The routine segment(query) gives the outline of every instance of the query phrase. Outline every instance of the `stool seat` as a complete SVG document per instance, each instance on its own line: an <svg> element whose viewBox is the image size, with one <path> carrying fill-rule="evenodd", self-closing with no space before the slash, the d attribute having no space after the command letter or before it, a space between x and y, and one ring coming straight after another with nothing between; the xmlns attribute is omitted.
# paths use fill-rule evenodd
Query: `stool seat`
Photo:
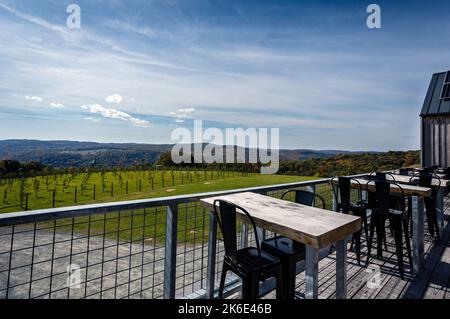
<svg viewBox="0 0 450 319"><path fill-rule="evenodd" d="M280 236L264 240L261 249L278 258L289 257L293 257L296 259L301 260L305 258L306 250L305 245L292 240L284 236Z"/></svg>

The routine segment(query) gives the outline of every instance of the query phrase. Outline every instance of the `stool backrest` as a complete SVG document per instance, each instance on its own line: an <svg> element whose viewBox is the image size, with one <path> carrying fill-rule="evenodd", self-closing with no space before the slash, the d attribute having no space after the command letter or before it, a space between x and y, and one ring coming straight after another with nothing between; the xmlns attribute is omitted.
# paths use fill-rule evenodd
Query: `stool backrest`
<svg viewBox="0 0 450 319"><path fill-rule="evenodd" d="M324 210L325 208L325 202L323 198L319 195L309 191L303 190L289 190L282 194L281 200L282 199L283 199L290 193L294 192L295 194L295 203L296 203L308 206L313 206L315 199L317 198L321 201L321 205Z"/></svg>
<svg viewBox="0 0 450 319"><path fill-rule="evenodd" d="M446 180L450 179L450 167L444 169L445 179L448 179Z"/></svg>
<svg viewBox="0 0 450 319"><path fill-rule="evenodd" d="M432 183L433 175L429 173L421 172L419 176L419 186L426 187L431 187Z"/></svg>
<svg viewBox="0 0 450 319"><path fill-rule="evenodd" d="M399 171L399 175L405 176L409 176L411 171L413 170L409 168L400 168Z"/></svg>
<svg viewBox="0 0 450 319"><path fill-rule="evenodd" d="M389 212L390 202L390 197L389 199L390 191L390 183L386 181L380 180L376 180L375 183L376 190L375 195L376 205L376 209L381 213L387 213Z"/></svg>
<svg viewBox="0 0 450 319"><path fill-rule="evenodd" d="M236 210L238 209L244 213L252 225L255 235L255 239L259 256L261 255L260 245L255 223L253 219L249 213L243 208L230 202L223 200L215 200L214 203L214 213L216 217L222 233L224 244L225 251L225 255L229 258L234 262L236 262L237 249L236 226Z"/></svg>
<svg viewBox="0 0 450 319"><path fill-rule="evenodd" d="M340 199L340 203L344 210L350 206L351 184L351 178L347 177L341 177L343 176L339 177L338 176L338 180Z"/></svg>

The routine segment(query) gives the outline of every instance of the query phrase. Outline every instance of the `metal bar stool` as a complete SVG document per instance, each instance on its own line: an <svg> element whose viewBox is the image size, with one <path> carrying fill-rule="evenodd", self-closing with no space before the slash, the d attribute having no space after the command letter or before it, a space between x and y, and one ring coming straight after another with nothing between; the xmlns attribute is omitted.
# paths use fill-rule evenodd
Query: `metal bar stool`
<svg viewBox="0 0 450 319"><path fill-rule="evenodd" d="M262 250L280 259L282 265L283 289L283 298L287 299L291 299L295 298L296 263L305 259L305 248L304 244L299 243L283 236L275 236L262 242ZM314 193L302 190L288 190L282 195L281 199L284 199L289 193L295 193L295 202L302 205L313 206L314 201L317 197L321 201L322 207L325 208L325 202L321 196Z"/></svg>
<svg viewBox="0 0 450 319"><path fill-rule="evenodd" d="M219 290L219 299L223 299L223 292L227 272L231 271L242 279L242 295L243 299L257 299L259 296L259 283L266 279L276 277L276 297L281 299L283 288L281 263L279 259L261 250L256 228L253 218L245 209L230 202L222 200L216 200L214 203L214 213L218 221L223 237L225 253ZM237 250L236 225L236 210L242 211L253 226L255 235L256 247L249 247ZM216 210L220 207L220 211Z"/></svg>

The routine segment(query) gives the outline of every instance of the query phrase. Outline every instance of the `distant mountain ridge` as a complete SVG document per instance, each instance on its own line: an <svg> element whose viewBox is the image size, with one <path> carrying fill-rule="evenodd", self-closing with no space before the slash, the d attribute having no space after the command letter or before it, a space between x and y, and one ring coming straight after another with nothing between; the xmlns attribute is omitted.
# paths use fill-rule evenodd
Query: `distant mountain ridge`
<svg viewBox="0 0 450 319"><path fill-rule="evenodd" d="M146 163L154 163L162 153L170 151L173 145L169 144L148 144L126 143L105 143L70 141L58 140L52 141L30 140L0 140L0 160L8 159L23 162L37 161L49 166L60 167L77 167L91 165L94 161L95 165L120 166L127 166ZM326 158L341 154L353 154L370 153L368 152L353 152L338 150L322 150L296 149L294 150L280 150L280 160L299 160L315 158Z"/></svg>

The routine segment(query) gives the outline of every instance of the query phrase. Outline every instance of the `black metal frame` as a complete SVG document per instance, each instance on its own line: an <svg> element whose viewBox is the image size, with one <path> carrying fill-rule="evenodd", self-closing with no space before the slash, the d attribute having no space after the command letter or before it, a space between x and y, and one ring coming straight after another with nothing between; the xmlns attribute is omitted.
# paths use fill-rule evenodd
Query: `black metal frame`
<svg viewBox="0 0 450 319"><path fill-rule="evenodd" d="M326 207L325 201L322 196L319 195L313 192L312 192L305 190L300 190L292 189L294 190L289 190L283 193L281 197L281 199L283 199L290 193L294 192L296 197L295 198L295 202L301 204L303 204L309 206L313 206L315 198L319 198L322 204L321 206L323 206L321 208L325 209ZM310 203L303 203L298 200L299 196L299 194L303 194L304 195L309 194L307 195L311 194L312 198Z"/></svg>
<svg viewBox="0 0 450 319"><path fill-rule="evenodd" d="M396 182L384 180L377 180L373 181L367 181L367 187L370 183L375 182L376 192L376 206L371 215L370 230L368 241L368 251L366 264L368 263L371 257L371 250L375 229L377 234L377 256L382 259L382 240L385 239L385 221L387 216L389 218L390 226L394 236L399 270L402 280L404 277L403 252L403 234L405 235L405 239L408 256L412 272L412 254L410 240L408 215L405 209L405 205L399 205L400 210L400 214L394 212L397 210L391 209L390 198L390 187L393 185L399 188L401 192L400 198L404 200L406 199L404 190L400 184ZM386 243L385 241L385 248L387 251Z"/></svg>
<svg viewBox="0 0 450 319"><path fill-rule="evenodd" d="M361 222L367 239L368 235L368 223L367 218L366 203L362 201L362 185L359 180L351 177L338 177L333 177L330 181L332 187L335 200L336 204L336 210L341 211L345 214L349 214L351 212L356 216L361 217ZM361 256L361 230L353 234L352 239L350 250L352 250L354 245L355 245L357 260L358 264L360 264ZM352 204L351 199L351 184L352 180L358 183L358 199L357 203ZM343 199L341 188L348 188L346 193ZM337 178L337 187L334 181ZM330 253L333 249L333 246L330 247ZM345 181L345 187L343 186Z"/></svg>
<svg viewBox="0 0 450 319"><path fill-rule="evenodd" d="M277 298L282 298L283 294L282 267L279 259L261 251L256 225L249 212L240 206L225 200L215 200L213 204L216 218L222 232L225 250L225 253L219 291L219 299L223 299L223 295L224 287L227 271L231 271L242 278L242 297L245 299L255 299L259 297L259 282L268 278L275 277L276 283ZM239 210L244 213L253 228L255 238L257 257L253 256L252 253L256 248L252 247L237 249L236 228L236 211ZM258 267L252 266L248 263L249 258L252 263L259 263ZM244 258L238 258L242 254Z"/></svg>

